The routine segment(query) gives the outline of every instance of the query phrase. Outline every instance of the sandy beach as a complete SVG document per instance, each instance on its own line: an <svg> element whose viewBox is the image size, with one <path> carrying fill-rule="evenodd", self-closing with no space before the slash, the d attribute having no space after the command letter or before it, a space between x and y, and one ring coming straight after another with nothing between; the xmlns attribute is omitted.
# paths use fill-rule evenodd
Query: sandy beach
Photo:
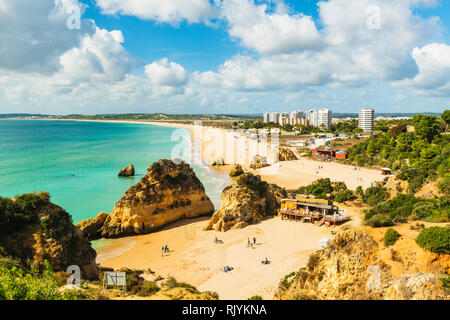
<svg viewBox="0 0 450 320"><path fill-rule="evenodd" d="M125 267L145 270L149 269L165 277L169 275L173 276L178 280L192 284L202 291L216 291L221 299L246 299L254 295L259 295L266 299L272 299L279 282L285 275L304 267L311 253L319 248L319 239L326 237L331 237L331 231L336 229L325 227L319 227L313 224L282 220L276 217L240 230L233 230L223 233L212 231L205 232L201 230L206 222L204 218L180 221L169 226L158 232L146 235L128 238L136 242L135 246L125 253L117 257L103 261L101 266L116 268ZM257 243L253 248L247 246L247 238L256 237ZM161 246L167 244L171 252L161 256ZM227 265L235 268L230 272L225 273L221 268ZM266 257L272 262L268 265L264 265L259 262ZM224 243L214 244L215 236Z"/></svg>

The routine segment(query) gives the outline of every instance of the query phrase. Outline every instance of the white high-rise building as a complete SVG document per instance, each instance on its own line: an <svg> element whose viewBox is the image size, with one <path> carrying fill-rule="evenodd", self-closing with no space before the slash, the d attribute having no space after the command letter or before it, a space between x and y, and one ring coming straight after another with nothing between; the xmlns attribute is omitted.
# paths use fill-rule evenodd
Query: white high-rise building
<svg viewBox="0 0 450 320"><path fill-rule="evenodd" d="M366 132L372 132L374 129L374 125L375 113L373 109L369 108L364 108L359 110L359 128Z"/></svg>
<svg viewBox="0 0 450 320"><path fill-rule="evenodd" d="M331 110L327 109L319 109L318 112L318 127L323 126L327 129L330 128L332 121L332 114Z"/></svg>
<svg viewBox="0 0 450 320"><path fill-rule="evenodd" d="M302 121L304 117L304 113L296 110L291 112L289 118L289 123L294 126L298 124L302 124L303 121Z"/></svg>
<svg viewBox="0 0 450 320"><path fill-rule="evenodd" d="M307 114L307 118L309 122L310 125L314 126L318 126L318 111L316 110L311 110L313 109L309 110L308 110Z"/></svg>
<svg viewBox="0 0 450 320"><path fill-rule="evenodd" d="M269 121L269 113L264 113L263 118L263 123L268 123Z"/></svg>
<svg viewBox="0 0 450 320"><path fill-rule="evenodd" d="M280 116L279 113L275 112L271 112L273 113L269 113L269 120L268 122L278 123L279 121Z"/></svg>
<svg viewBox="0 0 450 320"><path fill-rule="evenodd" d="M307 114L307 118L309 122L310 125L318 127L323 126L327 129L331 126L332 118L332 114L331 110L327 109L321 109L317 110L308 110Z"/></svg>

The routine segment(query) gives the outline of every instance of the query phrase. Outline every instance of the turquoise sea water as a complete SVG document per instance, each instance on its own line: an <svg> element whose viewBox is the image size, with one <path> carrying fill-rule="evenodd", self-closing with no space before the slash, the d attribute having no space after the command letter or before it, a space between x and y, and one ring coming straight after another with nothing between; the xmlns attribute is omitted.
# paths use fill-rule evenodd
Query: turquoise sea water
<svg viewBox="0 0 450 320"><path fill-rule="evenodd" d="M91 122L24 120L0 120L0 197L13 197L19 194L37 191L48 191L51 195L51 201L61 206L72 215L74 223L96 216L100 211L111 212L115 204L129 187L137 183L146 173L147 167L162 158L170 158L172 148L179 144L179 141L171 141L171 134L178 129L142 124ZM217 210L220 203L221 190L232 182L227 175L203 165L193 165L194 170L204 185ZM117 178L118 171L132 162L136 169L136 178Z"/></svg>

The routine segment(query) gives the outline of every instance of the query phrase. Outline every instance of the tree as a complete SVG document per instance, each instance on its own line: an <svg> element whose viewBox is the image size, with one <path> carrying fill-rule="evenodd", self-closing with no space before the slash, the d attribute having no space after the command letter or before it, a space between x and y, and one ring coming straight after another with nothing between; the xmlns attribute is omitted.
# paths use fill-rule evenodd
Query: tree
<svg viewBox="0 0 450 320"><path fill-rule="evenodd" d="M446 132L448 131L448 127L450 123L450 110L445 110L441 116L442 120L446 123Z"/></svg>
<svg viewBox="0 0 450 320"><path fill-rule="evenodd" d="M435 136L439 136L439 126L437 120L435 116L417 114L413 118L413 124L417 135L428 142L431 143Z"/></svg>

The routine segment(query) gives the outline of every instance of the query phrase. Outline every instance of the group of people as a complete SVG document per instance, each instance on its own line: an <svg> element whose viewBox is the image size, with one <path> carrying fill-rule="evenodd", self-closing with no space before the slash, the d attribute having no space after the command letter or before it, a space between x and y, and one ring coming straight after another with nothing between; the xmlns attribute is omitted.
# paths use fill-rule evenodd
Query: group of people
<svg viewBox="0 0 450 320"><path fill-rule="evenodd" d="M169 248L168 248L167 244L163 246L161 252L161 256L163 256L165 252L170 252Z"/></svg>
<svg viewBox="0 0 450 320"><path fill-rule="evenodd" d="M256 237L253 237L253 244L250 240L250 238L248 238L247 245L248 247L252 246L251 247L254 248L253 246L256 245Z"/></svg>
<svg viewBox="0 0 450 320"><path fill-rule="evenodd" d="M270 264L270 262L267 257L263 260L261 260L261 263L266 265L269 264Z"/></svg>

